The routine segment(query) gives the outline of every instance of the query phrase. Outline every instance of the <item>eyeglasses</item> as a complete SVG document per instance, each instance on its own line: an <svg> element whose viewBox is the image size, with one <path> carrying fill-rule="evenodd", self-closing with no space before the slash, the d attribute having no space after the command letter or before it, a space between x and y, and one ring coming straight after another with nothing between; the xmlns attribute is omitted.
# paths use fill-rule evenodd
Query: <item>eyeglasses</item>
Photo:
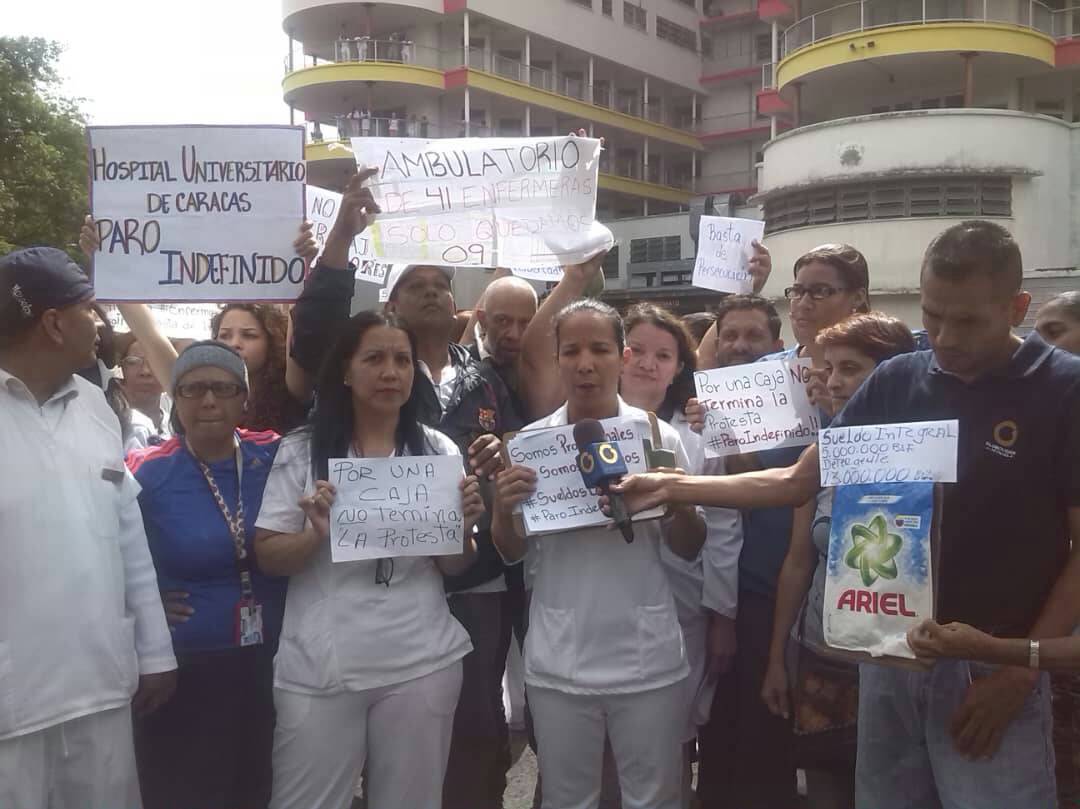
<svg viewBox="0 0 1080 809"><path fill-rule="evenodd" d="M126 369L142 368L146 363L145 358L132 355L133 356L128 356L121 360L121 366Z"/></svg>
<svg viewBox="0 0 1080 809"><path fill-rule="evenodd" d="M813 284L806 286L799 284L792 285L784 290L784 296L791 301L797 300L808 294L812 300L819 301L833 296L838 293L847 290L843 287L836 287L826 284Z"/></svg>
<svg viewBox="0 0 1080 809"><path fill-rule="evenodd" d="M214 381L216 382L196 382L177 385L176 393L180 398L189 399L199 399L204 398L207 392L212 392L216 399L231 399L239 395L244 389L242 385L235 383Z"/></svg>

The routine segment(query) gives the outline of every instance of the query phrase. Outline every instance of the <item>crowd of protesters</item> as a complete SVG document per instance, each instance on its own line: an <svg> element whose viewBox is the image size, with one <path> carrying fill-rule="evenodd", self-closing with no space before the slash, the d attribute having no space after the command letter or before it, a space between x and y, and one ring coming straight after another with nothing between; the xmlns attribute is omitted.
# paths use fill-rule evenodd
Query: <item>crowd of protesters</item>
<svg viewBox="0 0 1080 809"><path fill-rule="evenodd" d="M1028 312L1020 248L1000 225L976 220L949 227L928 246L921 272L922 329L873 309L871 267L854 245L806 246L785 291L795 345L784 348L778 309L759 294L725 296L714 310L681 316L649 303L621 313L588 294L602 277L601 255L571 267L541 301L532 283L498 271L465 324L459 322L450 267L399 264L387 277L384 307L353 314L349 245L378 212L362 173L353 179L301 295L292 307L228 303L212 318L210 339L179 345L159 330L147 305L121 304L129 335L109 329L86 274L61 250L29 247L0 258L0 507L6 560L0 572L0 806L21 809L344 809L361 792L371 809L501 809L512 757L501 688L511 643L523 651L531 739L540 765L536 804L547 809L688 809L1051 807L1080 797L1076 682L1042 673L1080 668L1080 565L1070 540L1080 534L1080 358L1080 292L1067 292L1041 305L1031 335L1015 334ZM920 671L850 661L829 648L821 631L832 490L820 488L815 446L714 459L704 449L693 371L781 358L810 361L809 399L827 426L959 419L959 478L944 499L939 614L909 636L913 651L937 663ZM519 508L537 489L537 469L507 463L501 450L509 433L650 413L679 470L632 475L621 486L634 509L664 505L665 517L640 524L633 544L604 527L531 537L522 530ZM332 563L330 458L458 455L465 540L460 554ZM775 270L767 246L755 243L750 269L757 292ZM1005 454L984 450L996 424L1009 420L1018 436ZM307 225L294 246L309 259L317 250ZM80 245L90 255L99 247L89 218Z"/></svg>

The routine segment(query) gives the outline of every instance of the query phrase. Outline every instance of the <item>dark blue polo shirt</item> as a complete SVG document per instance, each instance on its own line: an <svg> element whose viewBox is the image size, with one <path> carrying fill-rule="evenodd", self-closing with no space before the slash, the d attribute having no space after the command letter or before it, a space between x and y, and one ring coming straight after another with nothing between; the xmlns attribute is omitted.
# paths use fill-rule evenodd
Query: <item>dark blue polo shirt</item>
<svg viewBox="0 0 1080 809"><path fill-rule="evenodd" d="M958 483L944 485L940 563L937 570L939 622L962 621L999 636L1026 637L1065 566L1070 547L1067 509L1080 507L1080 358L1049 346L1035 332L1027 338L1005 367L968 384L940 369L931 350L898 356L879 365L831 424L835 427L955 419L959 422Z"/></svg>

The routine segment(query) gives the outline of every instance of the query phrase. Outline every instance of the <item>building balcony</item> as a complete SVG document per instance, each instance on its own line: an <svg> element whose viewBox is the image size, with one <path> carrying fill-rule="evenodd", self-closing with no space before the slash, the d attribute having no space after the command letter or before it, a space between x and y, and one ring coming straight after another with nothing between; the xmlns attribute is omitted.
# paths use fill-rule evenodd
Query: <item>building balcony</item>
<svg viewBox="0 0 1080 809"><path fill-rule="evenodd" d="M700 19L700 25L703 31L713 31L738 27L760 21L769 23L774 19L790 19L793 13L792 6L785 0L758 0L758 2L747 4L736 9L722 8L720 2L705 2L704 16ZM732 5L729 1L723 5Z"/></svg>
<svg viewBox="0 0 1080 809"><path fill-rule="evenodd" d="M289 54L286 58L283 85L285 102L305 113L309 119L324 119L390 101L397 105L435 98L444 91L466 86L583 121L592 122L663 142L700 151L704 146L690 130L693 122L685 112L655 99L645 102L639 93L627 93L611 83L591 84L573 76L544 69L475 48L442 50L420 46L408 40L380 40L352 37L332 40L332 61L320 61L318 56ZM377 91L383 94L379 100L372 97Z"/></svg>
<svg viewBox="0 0 1080 809"><path fill-rule="evenodd" d="M956 222L974 218L998 220L1015 232L1023 250L1026 267L1072 266L1069 247L1072 230L1071 172L1074 135L1072 126L1055 118L1015 111L980 109L934 109L860 116L813 124L779 135L764 146L760 190L754 201L763 203L768 241L775 266L788 266L812 244L841 241L852 243L867 255L874 289L917 290L922 253L933 236ZM781 282L766 291L779 295Z"/></svg>
<svg viewBox="0 0 1080 809"><path fill-rule="evenodd" d="M1036 0L858 0L810 14L786 29L781 40L782 58L776 69L777 89L823 71L871 60L880 68L888 69L888 60L903 57L920 58L929 54L979 53L980 62L991 60L1014 72L1055 65L1054 30L1065 25L1064 17ZM926 63L931 73L941 65Z"/></svg>
<svg viewBox="0 0 1080 809"><path fill-rule="evenodd" d="M695 130L703 143L734 142L768 138L771 132L771 123L769 119L754 112L747 111L718 116L707 117L696 123Z"/></svg>

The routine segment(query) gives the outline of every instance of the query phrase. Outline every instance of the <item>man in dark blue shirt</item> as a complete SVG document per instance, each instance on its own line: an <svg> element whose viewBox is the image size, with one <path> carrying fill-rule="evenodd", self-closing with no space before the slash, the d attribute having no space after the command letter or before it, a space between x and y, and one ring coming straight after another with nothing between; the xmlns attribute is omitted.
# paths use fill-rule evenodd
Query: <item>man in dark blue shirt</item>
<svg viewBox="0 0 1080 809"><path fill-rule="evenodd" d="M941 556L937 571L939 621L963 621L996 635L1037 639L1070 634L1080 612L1080 555L1070 550L1070 536L1080 537L1080 360L1045 343L1036 333L1022 341L1011 332L1024 319L1031 297L1023 291L1021 251L1006 230L993 223L972 220L947 229L930 244L923 263L921 283L923 318L932 350L899 356L880 365L833 422L833 427L953 419L959 420L958 483L946 486L942 505ZM1038 670L1038 646L1033 643L1030 667L994 667L963 661L941 661L925 673L871 664L861 666L857 795L858 809L922 809L926 807L1046 807L1056 805L1048 684ZM820 487L817 449L814 445L791 467L717 479L655 474L636 476L621 487L633 512L664 501L744 508L805 502Z"/></svg>

